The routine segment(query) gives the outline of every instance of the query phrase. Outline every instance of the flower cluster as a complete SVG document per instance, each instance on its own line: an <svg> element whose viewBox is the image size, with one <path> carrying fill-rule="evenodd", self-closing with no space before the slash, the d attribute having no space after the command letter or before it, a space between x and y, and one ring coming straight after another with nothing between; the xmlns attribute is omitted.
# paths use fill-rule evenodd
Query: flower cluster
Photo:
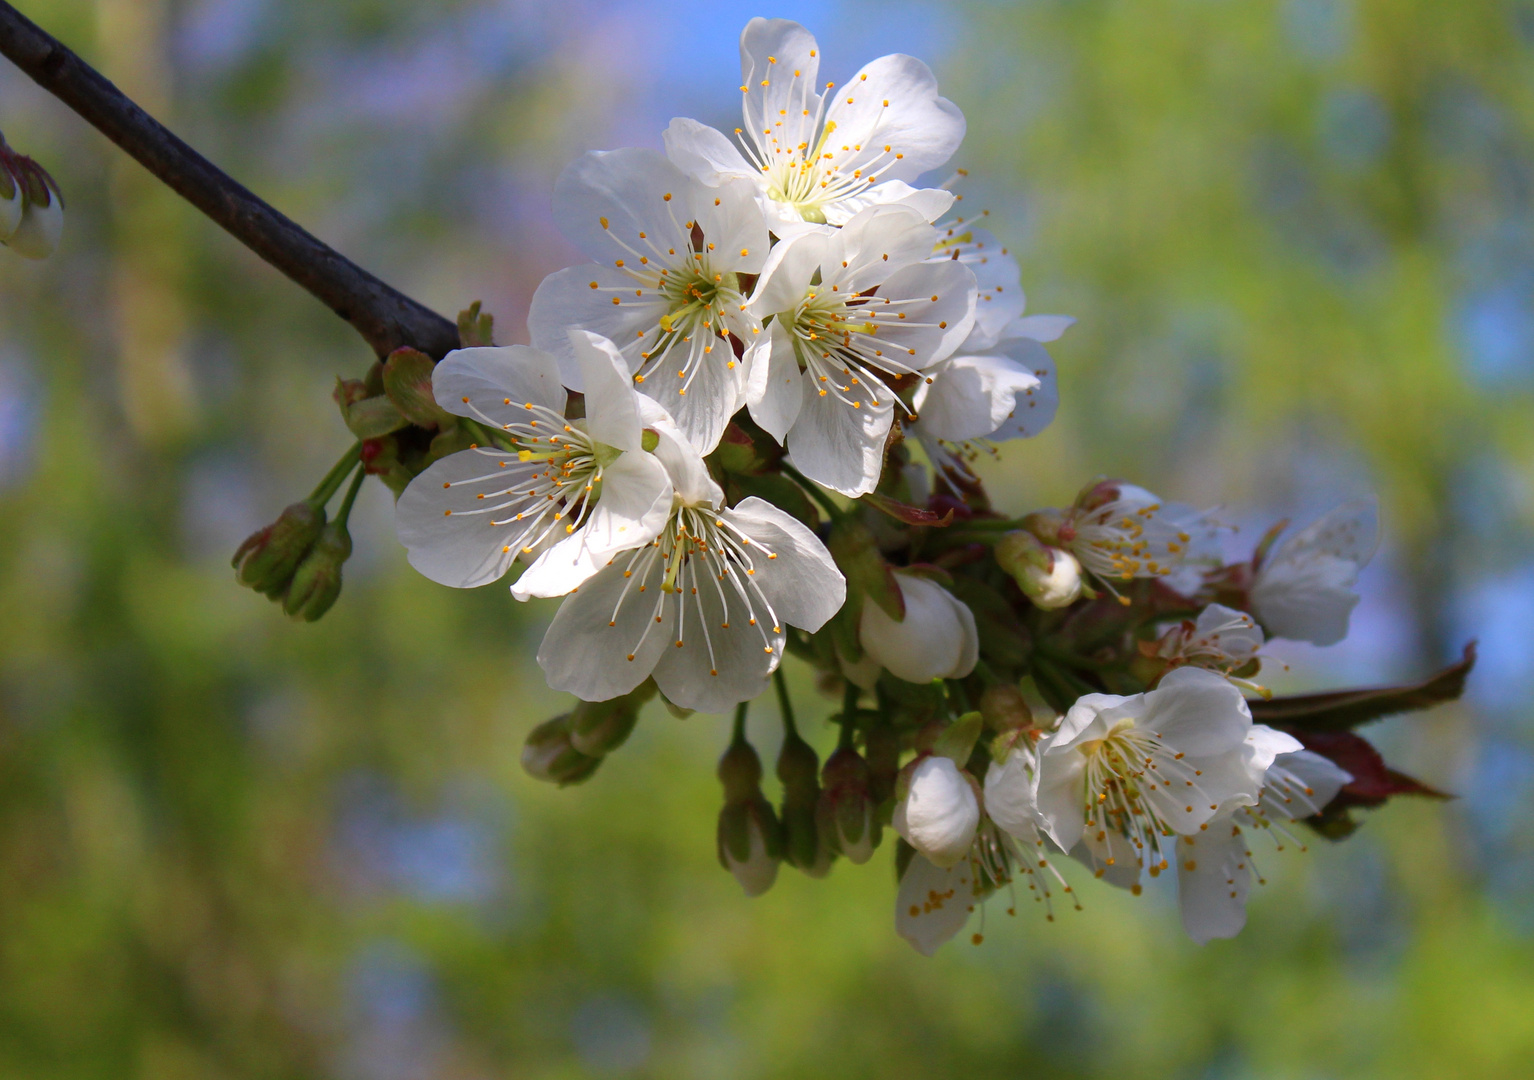
<svg viewBox="0 0 1534 1080"><path fill-rule="evenodd" d="M661 151L626 149L584 155L558 178L553 199L557 224L592 261L549 275L530 304L530 346L496 347L476 306L459 319L464 347L437 362L403 349L335 394L360 449L311 498L241 550L241 579L276 598L294 596L324 526L324 504L357 460L397 491L397 532L417 570L447 587L477 587L512 575L516 599L563 597L536 657L550 684L582 703L532 732L522 761L532 775L566 785L588 779L628 735L651 696L675 711L735 712L734 735L720 764L719 860L752 896L771 887L783 863L820 877L839 859L866 863L890 831L898 836L896 929L924 954L958 933L991 895L1020 888L1051 912L1058 897L1078 906L1071 869L1138 893L1147 878L1175 877L1185 929L1200 942L1239 931L1254 870L1249 835L1292 837L1296 822L1335 839L1355 828L1352 809L1431 790L1391 769L1351 727L1457 695L1472 658L1418 686L1276 699L1258 681L1267 637L1340 641L1378 533L1373 500L1343 506L1282 542L1274 529L1247 560L1225 565L1213 516L1116 479L1091 480L1069 506L1012 514L995 509L972 468L977 455L1047 428L1059 399L1048 350L1074 320L1026 313L1019 263L945 184L922 186L960 147L965 121L921 61L897 54L872 61L843 86L820 82L817 41L792 21L753 19L742 34L742 123L731 136L686 118L671 122ZM818 687L840 701L837 747L823 765L798 729L781 665L787 653L814 670ZM777 806L762 792L763 765L747 737L747 703L775 684L783 727Z"/></svg>

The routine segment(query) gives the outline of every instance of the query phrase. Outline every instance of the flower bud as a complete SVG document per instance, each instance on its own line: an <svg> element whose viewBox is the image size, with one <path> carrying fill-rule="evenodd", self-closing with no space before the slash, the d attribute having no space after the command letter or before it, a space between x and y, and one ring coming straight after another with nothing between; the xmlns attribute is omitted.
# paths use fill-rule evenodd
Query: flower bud
<svg viewBox="0 0 1534 1080"><path fill-rule="evenodd" d="M1076 510L1088 512L1120 499L1124 485L1123 481L1102 477L1098 477L1086 485L1078 494L1073 505Z"/></svg>
<svg viewBox="0 0 1534 1080"><path fill-rule="evenodd" d="M920 684L936 678L963 678L973 670L978 658L978 635L973 614L968 607L942 586L917 575L902 571L895 574L904 603L906 617L897 623L878 604L864 603L859 624L859 638L864 651L898 678Z"/></svg>
<svg viewBox="0 0 1534 1080"><path fill-rule="evenodd" d="M5 163L5 152L0 148L0 241L8 240L14 233L22 218L25 202L23 192L17 180Z"/></svg>
<svg viewBox="0 0 1534 1080"><path fill-rule="evenodd" d="M435 429L452 423L454 418L437 404L433 388L434 362L425 354L412 348L404 347L392 351L384 362L382 374L385 392L403 417L411 423L429 429Z"/></svg>
<svg viewBox="0 0 1534 1080"><path fill-rule="evenodd" d="M284 611L296 620L316 622L332 607L342 590L342 568L352 551L352 542L344 522L337 521L326 524L317 540L295 570L283 601Z"/></svg>
<svg viewBox="0 0 1534 1080"><path fill-rule="evenodd" d="M767 891L775 881L782 856L781 828L771 806L759 790L762 771L759 756L739 731L720 760L717 773L725 792L725 804L720 813L717 834L717 852L720 864L734 875L748 896L755 896Z"/></svg>
<svg viewBox="0 0 1534 1080"><path fill-rule="evenodd" d="M851 747L843 747L832 753L822 772L822 787L817 812L823 839L856 865L866 863L879 843L881 830L874 801L870 796L870 778L868 762Z"/></svg>
<svg viewBox="0 0 1534 1080"><path fill-rule="evenodd" d="M366 383L360 380L342 380L338 378L332 396L341 412L344 423L358 439L370 440L379 438L408 426L408 421L389 397L372 394Z"/></svg>
<svg viewBox="0 0 1534 1080"><path fill-rule="evenodd" d="M648 681L632 693L602 702L580 702L571 715L570 728L570 740L575 749L590 757L599 758L611 753L624 743L635 727L640 709L655 693L654 682Z"/></svg>
<svg viewBox="0 0 1534 1080"><path fill-rule="evenodd" d="M583 754L573 746L570 737L571 714L564 714L538 725L527 736L520 758L524 770L532 777L565 786L581 782L589 778L601 763L601 759Z"/></svg>
<svg viewBox="0 0 1534 1080"><path fill-rule="evenodd" d="M1038 607L1049 610L1065 607L1079 599L1083 590L1082 568L1075 556L1060 548L1046 546L1031 532L1018 530L1005 534L995 546L995 557L999 566L1012 576L1023 593Z"/></svg>
<svg viewBox="0 0 1534 1080"><path fill-rule="evenodd" d="M8 171L14 180L21 198L21 212L12 230L3 238L3 242L18 254L30 259L44 259L57 248L63 228L63 199L57 184L43 168L29 158L14 153L7 147L0 146L0 170Z"/></svg>
<svg viewBox="0 0 1534 1080"><path fill-rule="evenodd" d="M978 827L980 814L977 788L973 780L950 759L938 754L919 759L909 770L905 796L896 807L892 823L897 832L937 867L944 868L957 864L968 852Z"/></svg>
<svg viewBox="0 0 1534 1080"><path fill-rule="evenodd" d="M1007 683L1000 683L989 686L982 695L979 704L979 709L987 727L998 733L1033 727L1033 719L1029 705L1017 686Z"/></svg>
<svg viewBox="0 0 1534 1080"><path fill-rule="evenodd" d="M775 882L781 858L781 846L778 823L767 800L759 794L754 799L741 803L727 803L720 812L717 837L717 850L720 864L732 873L747 895L754 897L766 892Z"/></svg>
<svg viewBox="0 0 1534 1080"><path fill-rule="evenodd" d="M820 877L829 871L832 851L821 841L817 819L817 808L820 800L819 763L815 751L794 731L790 730L783 741L776 767L777 775L783 787L781 818L784 860L814 877Z"/></svg>
<svg viewBox="0 0 1534 1080"><path fill-rule="evenodd" d="M320 536L326 521L325 511L304 500L286 508L276 521L248 537L237 550L232 561L239 583L274 598L286 589L297 567Z"/></svg>

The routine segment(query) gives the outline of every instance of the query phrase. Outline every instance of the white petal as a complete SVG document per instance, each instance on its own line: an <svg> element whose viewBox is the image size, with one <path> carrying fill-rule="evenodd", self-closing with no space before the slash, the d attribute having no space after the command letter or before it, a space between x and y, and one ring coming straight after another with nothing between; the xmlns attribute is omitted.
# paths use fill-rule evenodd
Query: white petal
<svg viewBox="0 0 1534 1080"><path fill-rule="evenodd" d="M833 261L832 251L840 251L835 233L818 228L807 228L783 240L772 248L752 295L750 309L760 318L794 310L809 292L813 278L825 263Z"/></svg>
<svg viewBox="0 0 1534 1080"><path fill-rule="evenodd" d="M650 250L638 235L644 231L651 242L685 240L684 222L696 220L700 193L707 192L707 203L711 204L714 192L686 176L660 152L645 148L626 148L610 151L588 152L572 162L555 182L553 216L562 233L599 265L611 266L616 258L632 257L631 249Z"/></svg>
<svg viewBox="0 0 1534 1080"><path fill-rule="evenodd" d="M661 406L646 397L641 402L645 427L657 433L659 440L653 454L661 461L669 476L673 489L684 504L718 506L723 500L723 492L712 478L702 457Z"/></svg>
<svg viewBox="0 0 1534 1080"><path fill-rule="evenodd" d="M1298 750L1280 755L1270 767L1260 801L1261 810L1269 816L1287 819L1307 817L1324 809L1354 777L1329 759L1308 750Z"/></svg>
<svg viewBox="0 0 1534 1080"><path fill-rule="evenodd" d="M994 441L1034 437L1050 425L1056 414L1059 403L1059 391L1054 362L1045 349L1030 340L1005 340L995 347L1019 364L1026 366L1039 381L1035 388L1023 391L1015 398L1013 412L989 437Z"/></svg>
<svg viewBox="0 0 1534 1080"><path fill-rule="evenodd" d="M1087 829L1083 834L1082 839L1070 852L1072 857L1093 871L1094 877L1114 887L1129 890L1141 883L1144 869L1144 860L1132 841L1115 830L1102 828L1100 821L1097 827Z"/></svg>
<svg viewBox="0 0 1534 1080"><path fill-rule="evenodd" d="M1002 765L992 763L987 773L984 789L986 813L996 824L1029 850L1038 841L1038 822L1036 792L1038 777L1033 754L1024 748L1014 748Z"/></svg>
<svg viewBox="0 0 1534 1080"><path fill-rule="evenodd" d="M1052 750L1041 743L1037 768L1039 773L1036 803L1041 821L1046 832L1062 850L1069 851L1080 841L1084 830L1084 815L1083 808L1086 758L1082 753L1068 746Z"/></svg>
<svg viewBox="0 0 1534 1080"><path fill-rule="evenodd" d="M766 613L756 610L757 625L751 625L750 612L738 589L729 581L719 581L713 574L699 571L702 562L690 559L678 579L678 591L668 605L679 608L680 614L668 623L673 632L656 663L654 675L661 692L677 706L710 713L722 713L768 689L769 677L780 661L783 634L767 624Z"/></svg>
<svg viewBox="0 0 1534 1080"><path fill-rule="evenodd" d="M952 226L941 232L944 245L931 257L933 261L952 260L952 250L947 246L958 243L959 261L968 266L975 275L978 289L973 344L981 351L993 345L1010 331L1024 311L1026 300L1018 264L994 235L983 229Z"/></svg>
<svg viewBox="0 0 1534 1080"><path fill-rule="evenodd" d="M893 418L893 406L887 397L875 405L854 409L830 395L821 397L811 380L805 379L802 384L802 402L799 414L785 441L792 464L813 481L850 497L856 497L874 490L882 470L885 441Z"/></svg>
<svg viewBox="0 0 1534 1080"><path fill-rule="evenodd" d="M6 242L13 235L23 216L25 200L20 185L14 185L11 198L0 198L0 242Z"/></svg>
<svg viewBox="0 0 1534 1080"><path fill-rule="evenodd" d="M396 504L396 529L412 566L436 583L461 588L476 587L496 580L505 574L520 551L512 542L526 527L514 520L519 508L514 505L494 513L478 512L508 502L503 498L479 500L478 495L517 487L545 466L520 464L515 455L483 450L465 450L437 460L411 482ZM506 522L511 522L493 527L491 520Z"/></svg>
<svg viewBox="0 0 1534 1080"><path fill-rule="evenodd" d="M1193 757L1209 757L1221 754L1239 754L1251 727L1250 710L1240 692L1222 677L1212 672L1192 667L1181 667L1164 676L1156 689L1145 694L1145 709L1136 726L1159 733L1166 745Z"/></svg>
<svg viewBox="0 0 1534 1080"><path fill-rule="evenodd" d="M551 689L569 692L586 701L602 701L630 692L649 677L664 649L675 639L670 605L660 606L663 565L655 558L648 571L641 569L647 548L637 553L622 553L565 599L542 640L537 658ZM624 578L624 570L634 566L634 577Z"/></svg>
<svg viewBox="0 0 1534 1080"><path fill-rule="evenodd" d="M656 457L642 451L623 454L604 469L597 505L584 525L538 558L511 588L517 600L565 595L605 565L611 554L651 542L664 527L671 511L672 486L665 468Z"/></svg>
<svg viewBox="0 0 1534 1080"><path fill-rule="evenodd" d="M608 265L585 264L558 271L546 277L535 292L528 313L529 334L535 346L556 356L563 384L583 393L584 386L568 335L573 326L607 337L622 351L631 374L641 364L640 350L645 340L637 335L642 331L648 334L670 310L670 304L659 291L649 290L644 297L633 297L633 281L624 271ZM613 297L620 298L620 304L612 304Z"/></svg>
<svg viewBox="0 0 1534 1080"><path fill-rule="evenodd" d="M758 558L755 563L755 580L780 620L814 634L843 606L847 583L822 542L806 526L776 506L754 496L723 512L723 518L752 540L754 545L772 553L776 558Z"/></svg>
<svg viewBox="0 0 1534 1080"><path fill-rule="evenodd" d="M966 340L974 319L975 293L973 274L963 264L949 262L940 264L920 263L902 268L878 282L865 275L858 286L859 290L878 284L878 296L870 302L870 311L886 298L908 317L898 323L887 321L880 322L878 335L888 353L890 344L894 346L894 359L906 367L918 370L927 368L950 355Z"/></svg>
<svg viewBox="0 0 1534 1080"><path fill-rule="evenodd" d="M528 404L563 414L567 397L554 356L539 349L519 345L462 349L449 352L433 370L433 395L442 408L457 415L488 421L496 426L514 422L525 422Z"/></svg>
<svg viewBox="0 0 1534 1080"><path fill-rule="evenodd" d="M938 188L916 188L897 179L873 185L854 196L847 197L825 205L823 209L827 223L838 226L844 225L859 212L874 206L887 205L899 205L914 210L927 222L934 222L951 208L955 201L953 192Z"/></svg>
<svg viewBox="0 0 1534 1080"><path fill-rule="evenodd" d="M802 404L801 374L791 335L781 320L776 320L769 326L767 335L762 335L748 348L749 380L746 398L753 420L779 442L783 441L797 418Z"/></svg>
<svg viewBox="0 0 1534 1080"><path fill-rule="evenodd" d="M1077 321L1073 316L1039 314L1020 317L1003 329L1002 338L1022 337L1045 343L1057 340Z"/></svg>
<svg viewBox="0 0 1534 1080"><path fill-rule="evenodd" d="M1243 836L1229 819L1223 819L1196 836L1180 837L1176 843L1180 912L1184 928L1193 942L1204 944L1213 939L1234 937L1244 927L1246 919L1245 905L1251 882L1251 873Z"/></svg>
<svg viewBox="0 0 1534 1080"><path fill-rule="evenodd" d="M641 447L641 425L637 401L624 359L610 339L572 326L567 333L584 388L588 432L593 439L619 450L639 451Z"/></svg>
<svg viewBox="0 0 1534 1080"><path fill-rule="evenodd" d="M689 118L674 118L664 133L664 143L668 159L683 172L710 186L716 186L730 179L745 178L755 181L755 174L734 143L718 130Z"/></svg>
<svg viewBox="0 0 1534 1080"><path fill-rule="evenodd" d="M17 254L30 259L43 259L52 254L60 243L64 221L63 207L57 193L50 192L50 201L45 207L29 201L25 205L19 223L5 242Z"/></svg>
<svg viewBox="0 0 1534 1080"><path fill-rule="evenodd" d="M1326 555L1352 562L1361 567L1369 562L1378 546L1379 533L1377 500L1370 496L1337 507L1283 543L1273 557L1274 561L1307 557L1314 554Z"/></svg>
<svg viewBox="0 0 1534 1080"><path fill-rule="evenodd" d="M741 35L740 44L744 118L751 139L758 147L780 145L786 148L796 147L801 141L815 142L805 133L819 114L818 49L815 38L801 25L786 19L751 18Z"/></svg>
<svg viewBox="0 0 1534 1080"><path fill-rule="evenodd" d="M1048 746L1060 748L1074 746L1086 739L1103 738L1108 730L1105 717L1122 713L1135 716L1143 706L1144 695L1124 696L1104 694L1088 694L1078 698L1068 710L1048 740Z"/></svg>
<svg viewBox="0 0 1534 1080"><path fill-rule="evenodd" d="M924 428L940 439L960 441L985 437L1002 426L1015 412L1018 397L1038 388L1042 384L1029 368L1004 355L955 355L929 371L928 380L918 386L913 400Z"/></svg>
<svg viewBox="0 0 1534 1080"><path fill-rule="evenodd" d="M971 910L978 902L972 868L967 860L946 869L938 867L918 853L912 858L900 883L896 903L896 932L924 956L932 956L940 946L960 932L966 924Z"/></svg>
<svg viewBox="0 0 1534 1080"><path fill-rule="evenodd" d="M895 271L925 261L931 254L940 233L911 207L894 205L873 207L854 216L836 235L840 250L830 249L824 259L821 272L826 283L837 282L848 293L861 292L884 281Z"/></svg>
<svg viewBox="0 0 1534 1080"><path fill-rule="evenodd" d="M914 181L920 174L946 163L964 139L965 125L963 114L954 104L938 94L936 80L925 63L910 56L895 53L869 63L842 87L830 91L832 103L827 111L827 122L837 124L827 151L835 153L833 163L848 175L855 169L874 170L880 179ZM834 148L844 146L862 148L844 151Z"/></svg>

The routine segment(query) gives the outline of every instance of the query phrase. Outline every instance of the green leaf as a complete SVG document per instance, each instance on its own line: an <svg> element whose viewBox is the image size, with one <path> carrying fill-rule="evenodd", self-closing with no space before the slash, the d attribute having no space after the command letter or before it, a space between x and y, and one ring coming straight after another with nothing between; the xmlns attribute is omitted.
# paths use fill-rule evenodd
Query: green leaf
<svg viewBox="0 0 1534 1080"><path fill-rule="evenodd" d="M853 618L860 616L862 597L872 598L893 620L904 621L904 601L892 569L879 551L873 534L867 527L851 518L842 518L832 529L827 547L847 581L847 609Z"/></svg>
<svg viewBox="0 0 1534 1080"><path fill-rule="evenodd" d="M984 726L981 712L973 711L962 715L940 734L933 745L933 754L950 758L961 768L968 762Z"/></svg>
<svg viewBox="0 0 1534 1080"><path fill-rule="evenodd" d="M1311 731L1343 731L1390 715L1423 709L1458 699L1476 659L1476 642L1466 644L1462 660L1419 683L1398 686L1283 697L1249 702L1254 721L1275 726Z"/></svg>

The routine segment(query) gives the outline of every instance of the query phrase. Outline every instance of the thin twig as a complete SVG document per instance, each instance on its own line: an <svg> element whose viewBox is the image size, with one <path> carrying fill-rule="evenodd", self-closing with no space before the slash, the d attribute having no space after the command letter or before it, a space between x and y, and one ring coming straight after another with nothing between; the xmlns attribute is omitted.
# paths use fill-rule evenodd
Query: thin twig
<svg viewBox="0 0 1534 1080"><path fill-rule="evenodd" d="M112 83L10 5L0 0L0 52L209 218L352 325L381 357L399 347L412 346L438 358L459 345L455 324L393 288L339 254L218 169L123 94Z"/></svg>

